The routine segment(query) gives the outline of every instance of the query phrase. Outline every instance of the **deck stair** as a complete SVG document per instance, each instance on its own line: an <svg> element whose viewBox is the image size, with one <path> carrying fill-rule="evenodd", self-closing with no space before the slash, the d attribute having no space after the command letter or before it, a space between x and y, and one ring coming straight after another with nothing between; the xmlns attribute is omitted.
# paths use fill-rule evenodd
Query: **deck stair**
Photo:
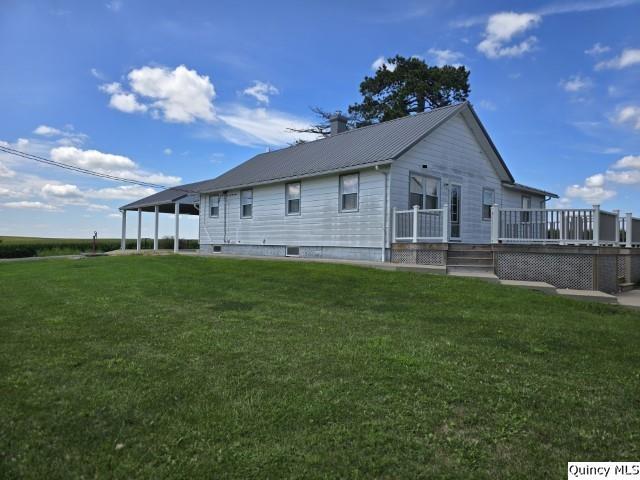
<svg viewBox="0 0 640 480"><path fill-rule="evenodd" d="M483 273L494 274L494 262L492 249L490 245L458 244L450 244L447 254L447 273Z"/></svg>

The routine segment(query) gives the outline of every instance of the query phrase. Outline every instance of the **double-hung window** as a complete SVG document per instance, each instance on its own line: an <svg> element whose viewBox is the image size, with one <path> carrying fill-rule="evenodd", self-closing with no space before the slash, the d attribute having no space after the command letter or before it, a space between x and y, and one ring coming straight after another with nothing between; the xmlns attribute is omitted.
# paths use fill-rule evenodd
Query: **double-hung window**
<svg viewBox="0 0 640 480"><path fill-rule="evenodd" d="M524 209L531 209L531 198L532 197L523 195L521 199L521 208ZM527 223L530 221L530 212L522 212L522 222Z"/></svg>
<svg viewBox="0 0 640 480"><path fill-rule="evenodd" d="M209 201L210 217L214 217L215 218L219 217L219 195L210 195L209 197Z"/></svg>
<svg viewBox="0 0 640 480"><path fill-rule="evenodd" d="M482 193L482 220L491 220L491 208L495 202L495 190L487 188L483 188Z"/></svg>
<svg viewBox="0 0 640 480"><path fill-rule="evenodd" d="M434 177L430 177L412 174L410 177L409 196L409 208L412 208L417 205L421 209L436 209L439 207L440 191L440 179Z"/></svg>
<svg viewBox="0 0 640 480"><path fill-rule="evenodd" d="M251 189L242 190L240 195L241 211L241 218L251 218L252 216L253 193Z"/></svg>
<svg viewBox="0 0 640 480"><path fill-rule="evenodd" d="M349 174L340 176L340 210L346 212L358 210L359 202L359 173Z"/></svg>
<svg viewBox="0 0 640 480"><path fill-rule="evenodd" d="M301 209L301 183L299 182L292 183L286 184L285 189L286 215L300 215Z"/></svg>

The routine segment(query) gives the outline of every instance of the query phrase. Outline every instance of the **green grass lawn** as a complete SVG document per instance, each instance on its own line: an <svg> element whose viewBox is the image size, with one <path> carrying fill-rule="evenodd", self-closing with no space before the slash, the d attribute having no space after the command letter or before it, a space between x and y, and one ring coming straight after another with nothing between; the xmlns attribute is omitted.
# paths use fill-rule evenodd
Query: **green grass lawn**
<svg viewBox="0 0 640 480"><path fill-rule="evenodd" d="M567 461L639 460L640 454L640 314L617 307L586 303L460 278L372 270L340 265L169 256L102 258L0 264L0 478L283 478L373 478L564 478Z"/></svg>

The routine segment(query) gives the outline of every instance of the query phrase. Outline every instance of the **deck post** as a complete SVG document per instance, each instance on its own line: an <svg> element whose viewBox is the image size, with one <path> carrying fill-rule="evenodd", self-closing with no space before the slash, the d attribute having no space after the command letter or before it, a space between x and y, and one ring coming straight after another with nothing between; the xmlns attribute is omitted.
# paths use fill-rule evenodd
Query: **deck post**
<svg viewBox="0 0 640 480"><path fill-rule="evenodd" d="M619 246L620 244L620 211L618 210L613 210L613 214L614 213L616 217L615 222L615 234L614 236L615 240L614 245Z"/></svg>
<svg viewBox="0 0 640 480"><path fill-rule="evenodd" d="M412 241L413 243L417 243L418 237L418 216L419 206L415 205L413 207L413 237Z"/></svg>
<svg viewBox="0 0 640 480"><path fill-rule="evenodd" d="M141 250L141 234L142 214L142 209L138 207L138 217L137 236L137 240L136 249L139 253Z"/></svg>
<svg viewBox="0 0 640 480"><path fill-rule="evenodd" d="M500 219L499 208L498 204L491 205L491 243L496 245L499 241L499 227Z"/></svg>
<svg viewBox="0 0 640 480"><path fill-rule="evenodd" d="M122 216L122 224L121 243L121 250L124 251L126 250L126 212L127 212L125 209L121 210Z"/></svg>
<svg viewBox="0 0 640 480"><path fill-rule="evenodd" d="M154 208L155 219L154 230L154 242L153 247L154 251L157 251L159 246L158 243L159 221L159 207L157 204Z"/></svg>
<svg viewBox="0 0 640 480"><path fill-rule="evenodd" d="M593 246L599 246L599 236L600 230L599 232L600 220L600 205L593 205L593 211L592 230L593 230L592 234Z"/></svg>
<svg viewBox="0 0 640 480"><path fill-rule="evenodd" d="M391 237L392 239L392 243L396 243L396 207L392 207L392 214L391 225L392 233Z"/></svg>
<svg viewBox="0 0 640 480"><path fill-rule="evenodd" d="M442 242L447 244L449 237L449 211L448 204L445 203L442 208Z"/></svg>
<svg viewBox="0 0 640 480"><path fill-rule="evenodd" d="M627 212L629 213L626 213L625 232L626 240L626 245L624 245L628 248L632 248L632 233L633 217L631 212Z"/></svg>
<svg viewBox="0 0 640 480"><path fill-rule="evenodd" d="M175 204L175 226L174 247L174 253L178 253L179 251L179 220L180 208L179 210L180 205L177 201Z"/></svg>

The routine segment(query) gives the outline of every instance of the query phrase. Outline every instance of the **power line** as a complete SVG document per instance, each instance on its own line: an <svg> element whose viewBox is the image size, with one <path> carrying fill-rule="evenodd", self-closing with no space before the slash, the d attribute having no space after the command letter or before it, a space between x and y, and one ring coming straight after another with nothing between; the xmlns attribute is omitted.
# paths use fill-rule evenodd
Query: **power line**
<svg viewBox="0 0 640 480"><path fill-rule="evenodd" d="M78 173L89 175L105 179L117 181L156 189L171 189L188 193L199 193L199 192L177 187L168 187L163 185L147 182L130 179L88 169L52 160L47 158L10 148L0 144L0 152L1 152L31 160L44 164L72 171Z"/></svg>

